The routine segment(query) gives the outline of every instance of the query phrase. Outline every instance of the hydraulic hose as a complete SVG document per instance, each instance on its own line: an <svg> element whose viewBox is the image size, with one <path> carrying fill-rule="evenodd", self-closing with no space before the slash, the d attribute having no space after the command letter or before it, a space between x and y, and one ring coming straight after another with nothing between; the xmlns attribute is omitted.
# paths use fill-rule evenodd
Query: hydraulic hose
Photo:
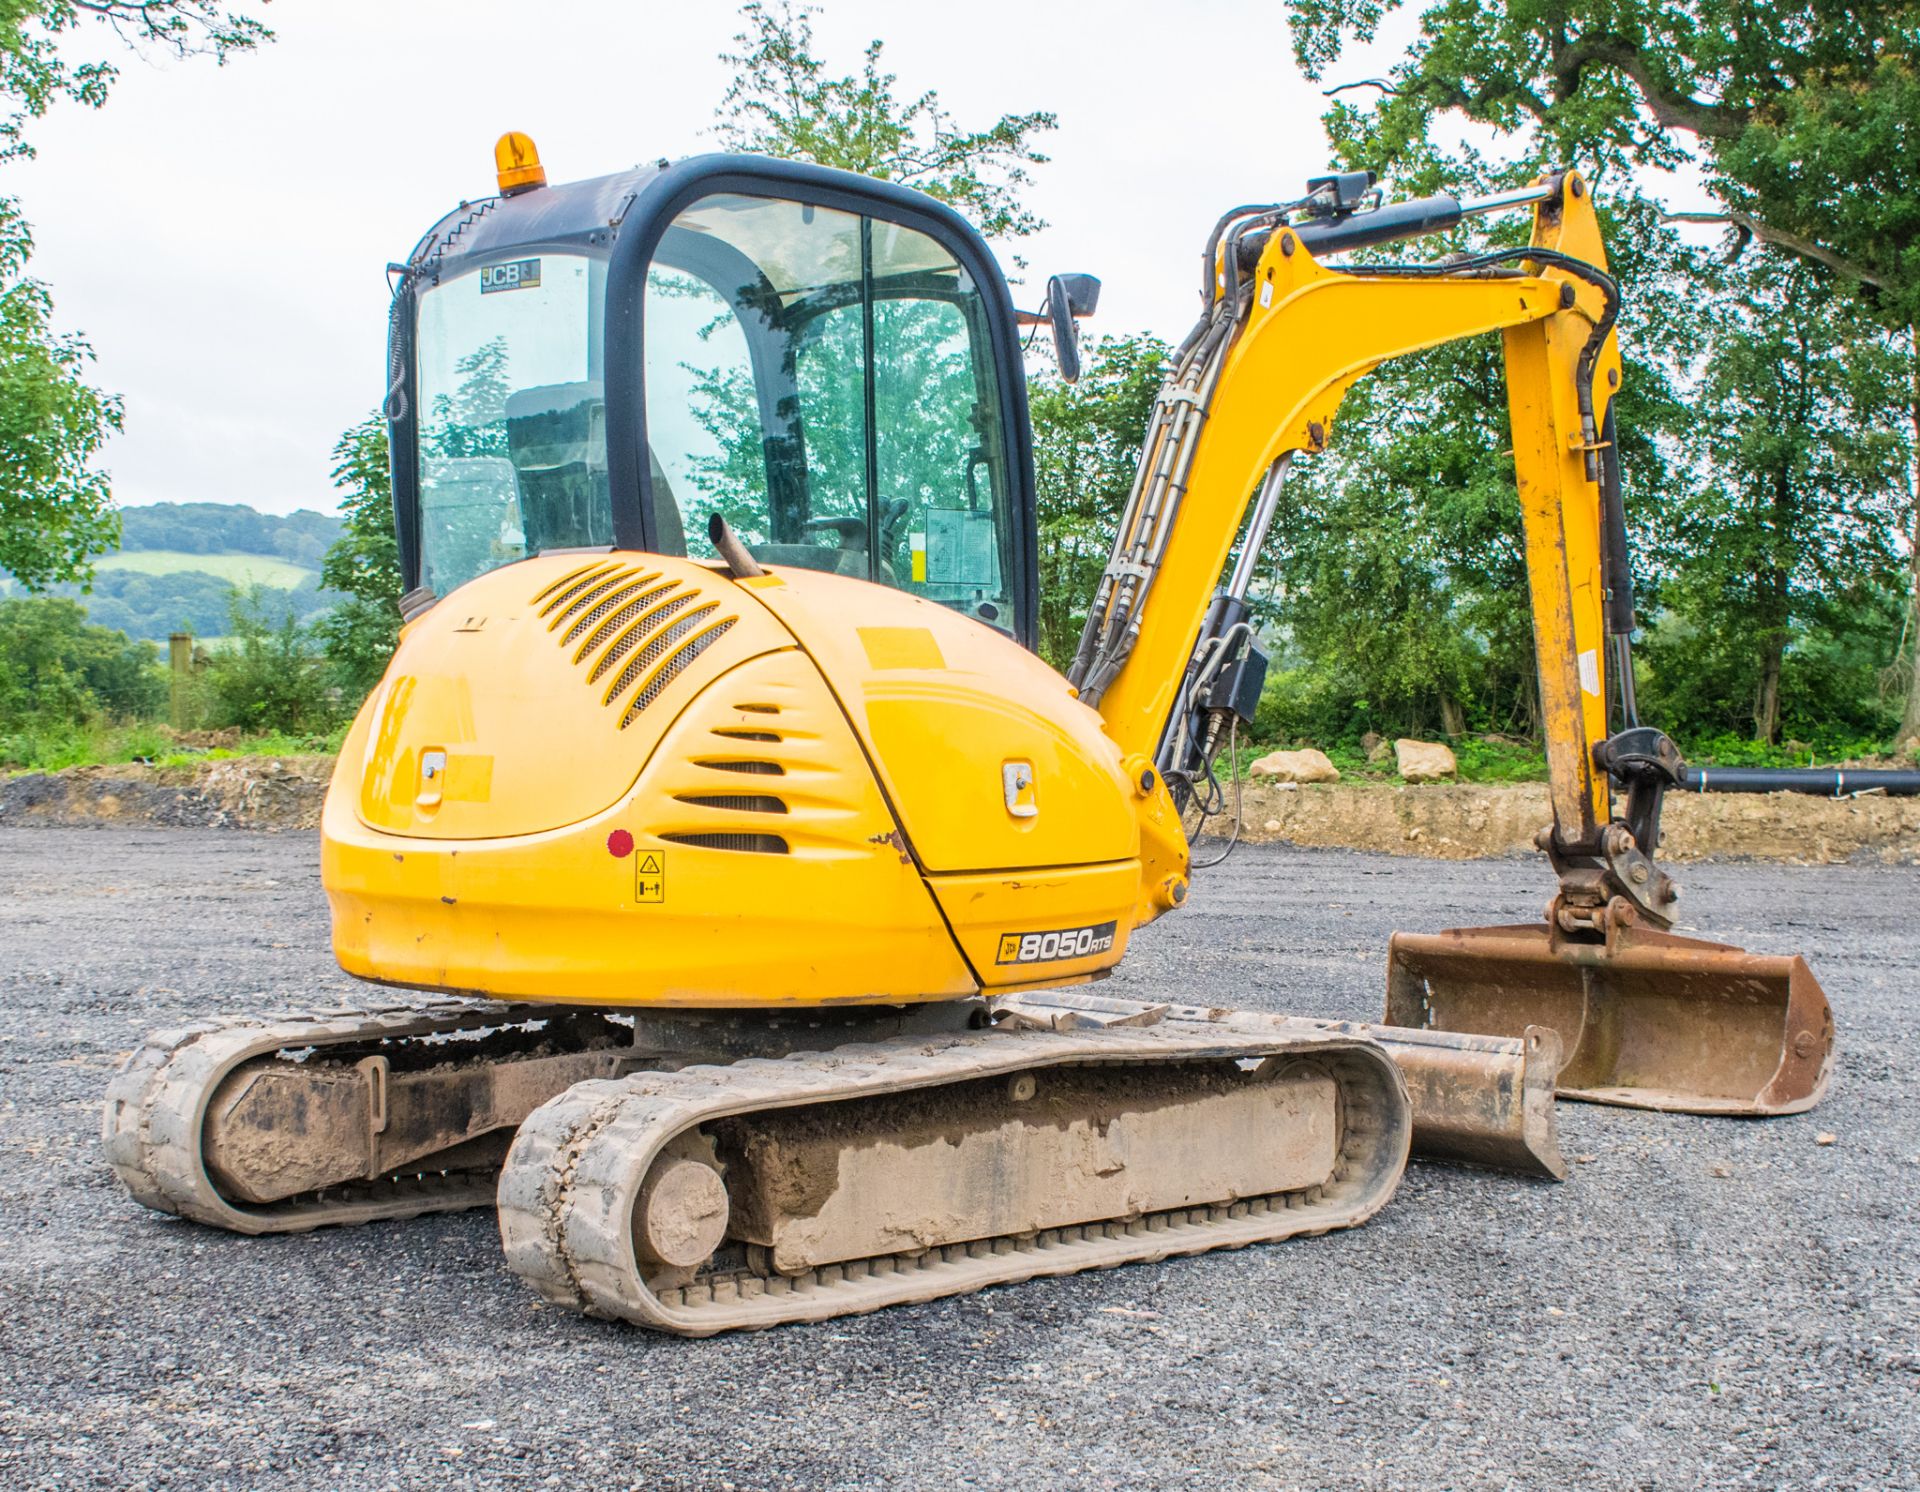
<svg viewBox="0 0 1920 1492"><path fill-rule="evenodd" d="M1602 315L1593 325L1579 357L1575 386L1587 446L1586 463L1588 481L1601 482L1600 431L1595 412L1593 385L1598 358L1617 319L1620 303L1618 283L1599 267L1558 250L1530 245L1482 252L1429 264L1392 264L1355 266L1353 273L1371 276L1395 276L1425 278L1460 275L1517 261L1531 261L1555 267L1600 289L1603 299Z"/></svg>

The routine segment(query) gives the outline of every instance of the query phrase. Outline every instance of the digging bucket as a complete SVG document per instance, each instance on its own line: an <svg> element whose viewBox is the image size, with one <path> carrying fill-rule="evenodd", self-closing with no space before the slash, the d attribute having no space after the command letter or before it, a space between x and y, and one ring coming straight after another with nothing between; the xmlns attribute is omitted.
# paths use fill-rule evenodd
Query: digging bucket
<svg viewBox="0 0 1920 1492"><path fill-rule="evenodd" d="M1755 955L1735 947L1636 928L1619 930L1607 945L1553 937L1544 923L1419 933L1395 932L1390 943L1386 1021L1397 1026L1518 1037L1534 1024L1557 1032L1567 1056L1556 1085L1560 1097L1639 1108L1710 1115L1773 1115L1805 1111L1818 1102L1828 1085L1833 1055L1833 1020L1826 996L1802 957Z"/></svg>

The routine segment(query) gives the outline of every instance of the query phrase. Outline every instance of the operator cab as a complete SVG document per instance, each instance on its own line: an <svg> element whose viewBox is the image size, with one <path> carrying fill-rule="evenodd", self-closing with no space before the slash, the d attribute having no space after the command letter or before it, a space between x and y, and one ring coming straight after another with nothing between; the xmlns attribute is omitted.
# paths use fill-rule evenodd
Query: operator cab
<svg viewBox="0 0 1920 1492"><path fill-rule="evenodd" d="M397 525L407 584L440 596L482 573L544 551L613 546L712 561L708 517L721 513L757 561L853 576L934 600L1032 645L1036 605L1032 471L1019 347L1005 284L986 246L958 214L917 193L824 168L747 156L708 156L555 188L536 180L450 214L413 251L395 294L388 403Z"/></svg>

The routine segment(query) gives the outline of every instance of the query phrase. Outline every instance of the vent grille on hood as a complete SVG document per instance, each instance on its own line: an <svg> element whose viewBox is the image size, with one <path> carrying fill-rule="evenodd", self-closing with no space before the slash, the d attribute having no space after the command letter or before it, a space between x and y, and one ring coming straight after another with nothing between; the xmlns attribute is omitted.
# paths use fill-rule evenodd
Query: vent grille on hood
<svg viewBox="0 0 1920 1492"><path fill-rule="evenodd" d="M617 727L624 730L645 710L689 663L736 624L738 617L722 614L720 602L707 599L701 588L640 565L601 560L563 575L531 598L550 631L591 686L618 667L601 700L607 708L623 707Z"/></svg>

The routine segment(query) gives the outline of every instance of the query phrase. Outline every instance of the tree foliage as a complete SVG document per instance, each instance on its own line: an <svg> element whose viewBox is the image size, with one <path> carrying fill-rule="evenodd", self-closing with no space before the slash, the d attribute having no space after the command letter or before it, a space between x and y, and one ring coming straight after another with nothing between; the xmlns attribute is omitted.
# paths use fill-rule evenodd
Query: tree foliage
<svg viewBox="0 0 1920 1492"><path fill-rule="evenodd" d="M1475 122L1534 137L1549 160L1584 159L1610 174L1697 161L1728 223L1820 268L1874 288L1892 325L1911 325L1920 314L1920 6L1909 0L1839 3L1829 0L1758 6L1739 0L1614 0L1572 7L1555 0L1433 0L1421 13L1421 34L1368 109L1338 104L1333 126L1349 133L1360 117L1389 160L1431 137L1435 117L1452 110ZM1308 76L1322 79L1350 42L1370 40L1396 0L1291 0L1290 17L1297 55Z"/></svg>
<svg viewBox="0 0 1920 1492"><path fill-rule="evenodd" d="M30 590L88 578L88 556L111 548L119 535L107 476L91 463L110 434L121 427L121 401L90 386L82 375L93 354L83 339L51 330L52 300L46 286L24 274L32 243L27 227L10 201L0 197L0 567Z"/></svg>
<svg viewBox="0 0 1920 1492"><path fill-rule="evenodd" d="M1899 418L1907 401L1906 360L1853 305L1836 297L1805 264L1775 259L1758 264L1721 298L1718 330L1700 382L1702 405L1714 415L1702 431L1709 479L1659 536L1672 578L1662 594L1668 613L1649 644L1661 717L1696 734L1750 727L1754 740L1776 742L1784 729L1804 736L1826 722L1864 735L1890 729L1863 677L1847 700L1820 686L1820 676L1839 666L1832 644L1877 621L1884 629L1900 563L1894 547L1905 504ZM1822 667L1795 680L1788 651L1797 644L1822 656Z"/></svg>
<svg viewBox="0 0 1920 1492"><path fill-rule="evenodd" d="M1615 270L1626 293L1622 342L1629 361L1620 407L1623 462L1656 680L1648 702L1673 710L1680 729L1816 730L1859 732L1864 717L1887 723L1871 687L1856 688L1844 705L1829 684L1839 670L1859 684L1877 671L1860 663L1877 645L1886 666L1902 630L1889 590L1892 534L1920 535L1920 367L1910 347L1920 272L1920 96L1915 87L1920 8L1910 0L1842 7L1821 3L1757 9L1720 0L1619 0L1576 8L1540 0L1431 0L1420 11L1420 34L1387 78L1342 83L1325 122L1346 164L1383 170L1401 190L1486 189L1573 161L1601 180ZM1327 77L1349 43L1371 39L1396 0L1290 0L1296 54L1311 77ZM1499 656L1494 616L1468 601L1491 566L1440 580L1450 619ZM1386 473L1438 436L1435 424L1385 421L1362 436ZM1449 402L1450 356L1408 361L1397 408ZM1715 202L1711 214L1670 214L1655 197L1667 171L1689 166ZM1703 219L1728 225L1725 262L1714 264L1673 238L1671 222ZM1474 485L1424 505L1421 520L1441 523ZM1908 577L1909 636L1920 621L1920 567ZM1514 611L1526 604L1516 579L1492 589ZM1362 399L1343 418L1349 443L1370 411ZM1404 559L1417 545L1388 534L1375 540ZM1910 717L1920 723L1920 688L1908 686Z"/></svg>
<svg viewBox="0 0 1920 1492"><path fill-rule="evenodd" d="M47 723L69 724L108 718L146 717L158 709L164 698L164 683L157 668L158 652L151 643L132 643L119 632L89 622L81 603L64 598L31 597L0 600L0 736L17 734Z"/></svg>
<svg viewBox="0 0 1920 1492"><path fill-rule="evenodd" d="M932 89L906 100L895 95L896 75L882 69L882 41L868 43L858 72L836 76L814 52L813 20L819 6L754 0L740 10L744 28L734 39L739 52L721 54L737 71L718 109L716 135L727 148L816 163L906 184L962 211L990 238L1019 238L1046 226L1023 202L1030 167L1047 161L1034 142L1057 125L1053 113L1007 114L977 131L957 128Z"/></svg>
<svg viewBox="0 0 1920 1492"><path fill-rule="evenodd" d="M1030 408L1036 456L1040 582L1039 642L1042 655L1061 669L1071 660L1092 594L1107 560L1133 478L1148 419L1163 379L1170 348L1156 337L1104 336L1086 347L1080 381L1070 384L1044 371L1030 385Z"/></svg>
<svg viewBox="0 0 1920 1492"><path fill-rule="evenodd" d="M201 683L206 696L207 726L236 726L247 732L301 734L326 728L337 713L337 703L329 685L327 662L316 639L289 607L278 605L272 593L258 586L231 592L228 636L212 653Z"/></svg>
<svg viewBox="0 0 1920 1492"><path fill-rule="evenodd" d="M30 590L89 577L88 557L111 548L118 537L108 478L92 462L123 416L120 401L91 387L83 376L92 351L81 337L52 330L52 297L46 286L25 273L33 241L15 200L0 195L0 565ZM118 70L105 60L72 61L65 50L87 24L94 22L137 51L212 56L220 63L271 38L261 21L211 0L0 0L0 162L32 156L25 128L62 98L95 108L103 104Z"/></svg>
<svg viewBox="0 0 1920 1492"><path fill-rule="evenodd" d="M334 449L333 483L343 494L340 506L344 521L341 536L327 552L321 568L321 587L345 598L316 624L328 657L339 672L343 688L356 700L377 684L397 644L400 619L398 603L403 587L392 503L387 425L377 412L342 434Z"/></svg>

